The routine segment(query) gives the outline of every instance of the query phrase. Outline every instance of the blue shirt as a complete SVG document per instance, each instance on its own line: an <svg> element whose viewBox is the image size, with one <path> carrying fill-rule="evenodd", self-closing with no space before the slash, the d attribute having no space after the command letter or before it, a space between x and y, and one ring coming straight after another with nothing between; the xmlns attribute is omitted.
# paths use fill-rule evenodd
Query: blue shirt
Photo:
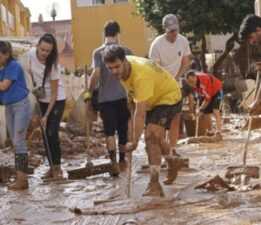
<svg viewBox="0 0 261 225"><path fill-rule="evenodd" d="M5 105L6 105L18 102L24 98L28 95L29 91L26 85L25 77L23 69L21 65L15 60L10 60L5 66L4 68L0 70L0 81L7 80L11 80L12 82L8 89L4 91L0 91L0 102Z"/></svg>

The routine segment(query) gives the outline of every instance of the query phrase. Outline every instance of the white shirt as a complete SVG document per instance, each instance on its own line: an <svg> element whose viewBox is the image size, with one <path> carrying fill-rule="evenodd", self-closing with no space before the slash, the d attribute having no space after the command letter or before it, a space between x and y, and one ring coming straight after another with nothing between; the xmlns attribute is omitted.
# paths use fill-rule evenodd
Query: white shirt
<svg viewBox="0 0 261 225"><path fill-rule="evenodd" d="M51 94L51 80L59 80L58 85L57 101L58 100L64 100L66 99L66 95L63 83L61 77L60 68L59 64L56 70L53 66L49 76L48 74L45 81L44 90L45 88L45 97L43 98L39 98L39 101L47 103L50 102ZM36 54L36 49L37 48L33 47L29 50L28 57L28 67L31 71L33 75L34 79L36 83L36 87L41 87L42 85L43 80L44 76L45 65L39 62L39 61Z"/></svg>
<svg viewBox="0 0 261 225"><path fill-rule="evenodd" d="M156 62L166 69L173 77L176 77L180 69L182 58L191 54L191 52L188 41L185 37L180 34L179 33L174 43L169 42L166 38L164 33L163 35L158 36L152 43L150 47L149 56L149 58Z"/></svg>

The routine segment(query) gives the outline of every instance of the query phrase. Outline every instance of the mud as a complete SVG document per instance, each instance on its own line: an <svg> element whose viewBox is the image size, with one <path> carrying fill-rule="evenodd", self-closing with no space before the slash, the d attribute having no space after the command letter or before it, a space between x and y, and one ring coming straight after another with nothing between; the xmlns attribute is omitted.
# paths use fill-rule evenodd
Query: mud
<svg viewBox="0 0 261 225"><path fill-rule="evenodd" d="M238 116L229 116L229 122L223 126L223 141L216 143L201 143L183 144L181 139L177 152L189 160L189 168L182 169L174 183L169 186L163 186L166 197L159 199L144 197L142 195L149 179L149 173L136 173L140 168L142 164L146 164L147 160L144 149L144 143L140 144L138 149L133 154L132 174L130 194L132 198L126 198L126 179L127 173L121 173L118 178L112 178L108 174L89 177L85 179L66 182L60 184L54 183L44 184L40 177L48 168L46 162L40 161L40 166L35 165L34 174L29 175L30 189L22 191L10 191L4 184L0 184L0 224L20 224L24 225L38 224L43 225L62 224L115 225L131 224L148 225L176 225L227 224L231 225L246 224L261 224L261 190L234 191L230 192L223 191L212 193L205 190L194 190L195 187L213 178L217 175L224 179L227 168L234 165L241 165L243 157L244 143L247 131L241 129L247 118ZM84 141L75 141L75 152L69 149L74 143L70 138L64 146L65 150L63 156L62 166L65 176L67 170L79 167L84 167L86 163L86 156L84 150ZM247 161L247 165L258 166L261 159L261 130L253 130L251 134ZM9 161L12 165L13 155L11 149L1 149L1 163ZM93 152L94 164L109 162L104 155ZM76 207L86 214L96 214L94 215L78 215L73 212ZM162 182L166 174L166 169L161 171L160 181ZM258 185L261 179L254 179ZM38 148L32 154L38 154ZM75 140L82 140L74 136Z"/></svg>

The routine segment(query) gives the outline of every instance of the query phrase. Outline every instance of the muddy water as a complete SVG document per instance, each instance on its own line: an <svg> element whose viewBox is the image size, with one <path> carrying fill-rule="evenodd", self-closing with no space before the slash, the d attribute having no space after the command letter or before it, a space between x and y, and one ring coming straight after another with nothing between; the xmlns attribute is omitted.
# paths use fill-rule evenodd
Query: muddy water
<svg viewBox="0 0 261 225"><path fill-rule="evenodd" d="M144 149L144 143L140 145L138 150L134 152L131 194L131 199L125 199L126 174L122 173L119 178L112 178L107 175L101 175L83 180L72 181L62 184L50 183L45 185L39 177L48 168L45 164L36 169L34 175L30 175L30 190L16 192L8 190L4 185L0 185L0 224L69 224L76 225L80 224L97 225L119 225L126 224L165 225L184 224L188 225L215 224L243 225L254 224L261 224L261 190L257 190L245 192L231 192L207 193L202 190L194 190L195 186L210 179L218 174L223 178L228 166L241 165L246 132L238 129L244 118L231 117L232 124L225 124L224 129L224 140L219 143L205 143L182 145L177 149L180 154L190 159L190 168L182 170L174 184L169 186L164 186L166 197L162 200L141 197L149 178L148 172L140 173L139 168L146 160ZM260 165L261 157L261 130L251 131L251 139L247 161L248 165ZM72 160L63 162L64 172L75 167L83 167L85 162L85 155L79 155ZM76 215L68 209L77 207L88 213L95 213L99 215ZM114 197L115 201L102 204L94 205L94 201L105 200ZM163 181L166 171L162 170L161 179ZM106 162L106 160L94 161L94 163Z"/></svg>

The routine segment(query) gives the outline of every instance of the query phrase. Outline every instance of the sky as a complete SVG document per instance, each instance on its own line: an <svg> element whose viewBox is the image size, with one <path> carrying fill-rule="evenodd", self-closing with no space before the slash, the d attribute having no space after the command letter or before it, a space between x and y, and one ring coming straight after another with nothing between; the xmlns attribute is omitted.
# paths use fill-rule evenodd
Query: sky
<svg viewBox="0 0 261 225"><path fill-rule="evenodd" d="M57 3L59 9L57 11L57 15L54 20L58 20L71 19L71 13L70 4L70 0L20 0L23 4L24 6L29 8L31 15L31 22L37 22L39 14L42 14L43 16L43 20L46 21L50 21L53 19L52 18L49 13L52 8L53 3Z"/></svg>

